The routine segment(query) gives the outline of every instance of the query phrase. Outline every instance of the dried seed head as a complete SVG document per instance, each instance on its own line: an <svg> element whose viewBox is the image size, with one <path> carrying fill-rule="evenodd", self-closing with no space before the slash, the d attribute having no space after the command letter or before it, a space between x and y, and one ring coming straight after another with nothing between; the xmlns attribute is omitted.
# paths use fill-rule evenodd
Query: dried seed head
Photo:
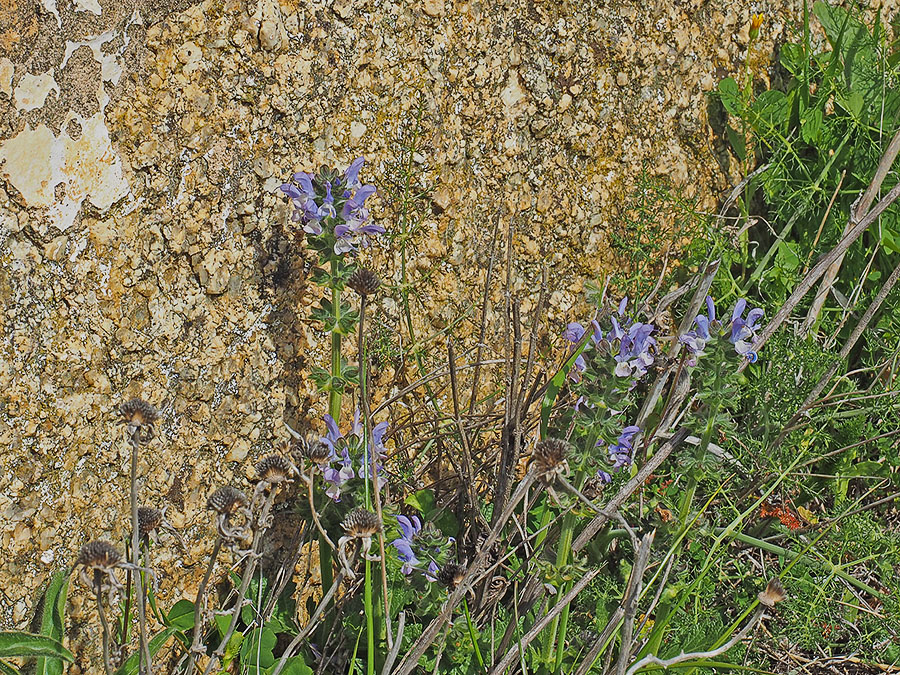
<svg viewBox="0 0 900 675"><path fill-rule="evenodd" d="M452 590L460 583L465 575L466 571L465 567L457 563L447 563L441 568L437 574L438 581Z"/></svg>
<svg viewBox="0 0 900 675"><path fill-rule="evenodd" d="M263 481L273 484L282 482L291 479L295 471L293 464L285 457L281 455L273 454L265 457L256 464L255 468L258 478Z"/></svg>
<svg viewBox="0 0 900 675"><path fill-rule="evenodd" d="M349 538L370 538L381 530L381 523L376 514L362 508L355 508L347 515L341 525Z"/></svg>
<svg viewBox="0 0 900 675"><path fill-rule="evenodd" d="M156 408L147 402L138 398L134 398L122 404L119 409L122 416L122 421L130 426L137 428L144 426L152 426L158 418L159 414Z"/></svg>
<svg viewBox="0 0 900 675"><path fill-rule="evenodd" d="M310 439L304 444L302 452L303 456L315 464L327 464L331 457L331 448L319 438Z"/></svg>
<svg viewBox="0 0 900 675"><path fill-rule="evenodd" d="M108 542L100 540L96 540L85 544L81 549L75 562L75 566L83 566L87 568L98 570L108 571L117 566L122 560L122 556L116 548Z"/></svg>
<svg viewBox="0 0 900 675"><path fill-rule="evenodd" d="M142 538L148 535L162 524L163 519L163 515L162 511L153 507L141 506L138 511L139 536Z"/></svg>
<svg viewBox="0 0 900 675"><path fill-rule="evenodd" d="M374 294L380 286L381 282L377 275L373 272L364 268L358 268L349 278L347 282L348 286L362 296L366 296Z"/></svg>
<svg viewBox="0 0 900 675"><path fill-rule="evenodd" d="M544 480L552 480L558 474L564 474L568 472L568 465L569 445L565 440L551 438L538 443L533 452L531 462L538 475Z"/></svg>
<svg viewBox="0 0 900 675"><path fill-rule="evenodd" d="M761 604L772 609L777 603L786 599L786 593L782 584L778 578L773 578L768 583L765 589L758 594L758 598Z"/></svg>
<svg viewBox="0 0 900 675"><path fill-rule="evenodd" d="M232 515L247 504L247 497L240 491L230 486L226 486L218 489L209 496L207 504L208 508L224 515Z"/></svg>

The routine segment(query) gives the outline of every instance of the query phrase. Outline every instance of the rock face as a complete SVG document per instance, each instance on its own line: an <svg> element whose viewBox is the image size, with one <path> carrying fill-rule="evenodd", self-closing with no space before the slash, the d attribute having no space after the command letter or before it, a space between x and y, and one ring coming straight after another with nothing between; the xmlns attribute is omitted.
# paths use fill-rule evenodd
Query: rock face
<svg viewBox="0 0 900 675"><path fill-rule="evenodd" d="M516 225L514 290L528 295L545 259L553 268L551 320L562 322L579 297L580 281L611 269L606 232L632 179L643 167L705 197L706 208L729 183L714 161L714 144L705 119L706 94L719 78L738 70L746 50L748 7L733 15L700 0L656 0L652 3L428 0L422 2L243 0L30 2L11 0L0 7L0 576L0 629L24 624L35 593L54 569L70 564L81 544L90 539L121 541L127 534L128 455L115 412L120 401L140 395L162 410L159 437L141 459L144 503L162 507L191 544L188 561L200 560L211 544L204 500L214 486L243 480L250 464L287 436L283 420L304 431L325 409L308 377L310 366L325 363L326 339L307 318L317 291L308 278L314 258L287 220L289 210L276 187L293 172L368 157L362 176L382 189L370 210L389 232L397 233L404 181L409 177L418 225L409 244L411 279L423 279L421 329L427 334L477 302L494 214ZM200 571L175 569L181 554L173 546L160 552L162 601L173 602ZM388 282L400 278L399 254L385 241L366 255ZM765 65L793 9L771 18L757 58ZM384 323L400 331L394 302L385 302Z"/></svg>

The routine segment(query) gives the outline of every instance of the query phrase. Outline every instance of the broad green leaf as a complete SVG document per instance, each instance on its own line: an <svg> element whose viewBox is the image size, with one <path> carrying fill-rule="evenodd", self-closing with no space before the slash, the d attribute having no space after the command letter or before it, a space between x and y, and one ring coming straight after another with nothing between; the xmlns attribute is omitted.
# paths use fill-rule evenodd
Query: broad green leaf
<svg viewBox="0 0 900 675"><path fill-rule="evenodd" d="M74 657L60 642L49 637L20 631L2 631L0 635L0 657L46 657L64 660L68 662L74 662Z"/></svg>
<svg viewBox="0 0 900 675"><path fill-rule="evenodd" d="M298 656L294 656L287 659L285 666L281 671L281 675L312 675L314 671L307 665L301 657ZM265 673L268 675L275 672L278 664L277 663L266 669Z"/></svg>
<svg viewBox="0 0 900 675"><path fill-rule="evenodd" d="M789 43L782 46L779 55L779 60L782 66L792 74L796 76L802 71L803 65L806 58L802 46L793 43Z"/></svg>
<svg viewBox="0 0 900 675"><path fill-rule="evenodd" d="M184 599L177 601L168 613L167 618L167 625L178 629L182 631L190 630L194 625L194 615L195 607L194 603Z"/></svg>
<svg viewBox="0 0 900 675"><path fill-rule="evenodd" d="M405 501L406 504L415 508L423 515L426 515L434 509L434 494L432 490L424 489L426 490L421 490L407 497Z"/></svg>
<svg viewBox="0 0 900 675"><path fill-rule="evenodd" d="M823 121L823 116L822 111L818 108L811 108L806 110L800 121L801 125L801 135L804 141L811 145L817 145L820 139Z"/></svg>
<svg viewBox="0 0 900 675"><path fill-rule="evenodd" d="M743 108L743 103L738 85L734 79L729 77L722 80L718 86L718 92L724 108L730 115L740 116Z"/></svg>
<svg viewBox="0 0 900 675"><path fill-rule="evenodd" d="M272 666L275 662L273 652L277 639L275 634L270 628L264 628L260 629L254 629L247 637L242 644L240 652L242 666L255 666L265 668Z"/></svg>
<svg viewBox="0 0 900 675"><path fill-rule="evenodd" d="M175 627L168 627L150 639L148 646L151 657L156 655L160 650L177 631ZM140 653L135 651L126 661L126 662L115 671L114 675L137 675L139 667Z"/></svg>
<svg viewBox="0 0 900 675"><path fill-rule="evenodd" d="M51 578L44 593L43 604L43 610L41 615L40 634L53 639L61 643L64 636L64 622L69 576L63 571L57 571ZM62 660L44 657L39 657L36 662L35 669L35 675L62 675L63 671Z"/></svg>
<svg viewBox="0 0 900 675"><path fill-rule="evenodd" d="M796 244L778 241L778 246L776 258L780 266L789 271L794 271L800 266L800 259L794 250Z"/></svg>
<svg viewBox="0 0 900 675"><path fill-rule="evenodd" d="M735 154L742 163L746 158L746 144L744 136L737 132L730 126L726 126L726 133L733 150Z"/></svg>

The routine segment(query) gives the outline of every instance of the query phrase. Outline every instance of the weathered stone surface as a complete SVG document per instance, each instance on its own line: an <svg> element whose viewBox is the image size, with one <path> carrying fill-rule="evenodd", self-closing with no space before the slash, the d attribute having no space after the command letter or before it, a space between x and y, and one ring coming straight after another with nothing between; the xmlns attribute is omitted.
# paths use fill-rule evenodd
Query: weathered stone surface
<svg viewBox="0 0 900 675"><path fill-rule="evenodd" d="M141 457L144 503L168 507L190 544L185 564L202 560L210 545L205 496L216 486L241 481L254 461L287 436L283 420L303 429L325 409L308 377L309 366L325 362L326 337L306 318L317 291L307 277L314 258L288 223L288 209L276 187L294 171L370 158L362 175L382 188L372 213L388 230L396 230L398 196L391 192L397 167L409 162L402 145L420 118L413 187L431 196L410 246L410 273L423 287L422 335L446 325L477 302L488 256L490 221L499 208L504 223L516 222L513 290L528 297L546 260L553 268L550 319L561 325L580 301L581 278L598 276L617 264L607 255L609 226L631 181L645 167L702 197L708 209L733 177L721 173L705 118L706 94L744 62L750 7L656 0L651 2L205 0L200 3L81 0L75 3L9 1L0 7L0 628L22 625L34 594L52 570L67 565L87 539L121 542L127 534L128 454L115 411L121 400L141 395L162 410L159 438ZM768 79L774 46L798 11L791 2L777 3L753 60L758 76ZM160 596L164 603L180 598L200 568L184 569L177 546L162 547ZM367 254L388 283L399 280L399 254L383 245ZM399 312L393 299L381 302L379 320L399 331ZM91 610L77 585L71 601L74 616ZM94 653L97 636L83 635L86 653Z"/></svg>

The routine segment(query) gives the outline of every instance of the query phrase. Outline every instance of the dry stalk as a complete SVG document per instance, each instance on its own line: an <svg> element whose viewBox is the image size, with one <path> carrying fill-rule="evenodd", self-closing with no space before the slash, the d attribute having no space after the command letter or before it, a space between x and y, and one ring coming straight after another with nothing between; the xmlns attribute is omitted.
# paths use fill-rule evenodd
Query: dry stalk
<svg viewBox="0 0 900 675"><path fill-rule="evenodd" d="M573 553L579 552L614 515L624 503L665 460L674 449L681 445L689 432L686 427L682 427L668 440L643 464L634 477L624 484L619 491L588 524L575 540L572 547Z"/></svg>

